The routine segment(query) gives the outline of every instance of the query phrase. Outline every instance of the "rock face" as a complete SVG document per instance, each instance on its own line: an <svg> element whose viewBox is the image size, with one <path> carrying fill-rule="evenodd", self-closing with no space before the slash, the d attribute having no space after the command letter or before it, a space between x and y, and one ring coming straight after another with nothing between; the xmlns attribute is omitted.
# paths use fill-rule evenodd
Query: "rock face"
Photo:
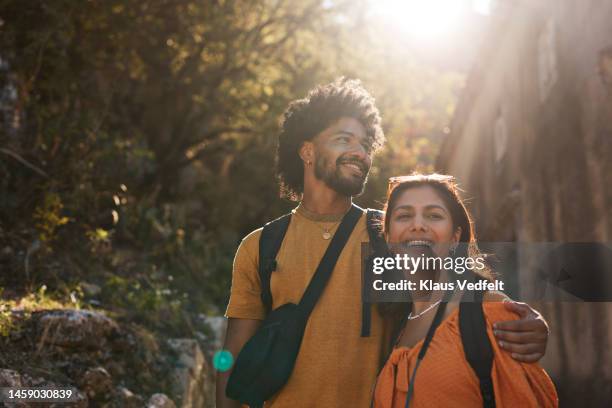
<svg viewBox="0 0 612 408"><path fill-rule="evenodd" d="M207 385L205 380L209 370L201 350L197 342L192 339L171 339L166 342L175 356L174 363L174 367L171 377L171 383L173 394L180 398L180 407L184 408L193 407L203 407L206 400L206 391Z"/></svg>
<svg viewBox="0 0 612 408"><path fill-rule="evenodd" d="M554 380L560 400L566 406L610 406L612 377L609 352L612 341L612 276L606 248L612 240L612 102L612 50L611 34L612 2L600 2L600 7L592 8L586 3L540 2L538 9L523 7L501 7L498 16L500 23L489 26L451 123L451 132L443 143L436 167L437 171L455 176L459 181L473 216L479 240L484 243L584 243L597 250L587 257L577 256L575 272L564 268L558 271L570 276L572 293L581 297L606 297L608 301L590 302L550 302L535 291L538 282L542 281L541 252L525 244L497 256L508 259L506 271L500 271L504 281L514 281L517 295L540 311L550 324L551 332L545 356L540 362ZM553 277L555 284L567 280ZM581 294L583 288L589 288L585 296Z"/></svg>
<svg viewBox="0 0 612 408"><path fill-rule="evenodd" d="M101 349L107 346L109 339L117 336L119 332L119 328L116 322L100 313L84 310L47 310L39 312L33 314L32 319L36 327L39 345L54 345L68 348L83 349Z"/></svg>
<svg viewBox="0 0 612 408"><path fill-rule="evenodd" d="M212 373L197 340L187 338L163 340L146 329L136 324L119 323L103 314L92 311L66 309L37 311L31 314L19 313L20 325L8 337L0 337L0 387L70 388L76 391L77 397L73 407L136 408L149 407L158 408L208 408L214 406ZM31 403L7 405L0 406L21 407L31 407Z"/></svg>

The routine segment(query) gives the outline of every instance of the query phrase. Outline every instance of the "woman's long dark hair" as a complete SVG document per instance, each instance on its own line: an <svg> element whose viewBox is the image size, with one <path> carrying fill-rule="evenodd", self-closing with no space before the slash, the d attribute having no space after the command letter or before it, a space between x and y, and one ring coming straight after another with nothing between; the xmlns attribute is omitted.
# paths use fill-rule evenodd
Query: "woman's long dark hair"
<svg viewBox="0 0 612 408"><path fill-rule="evenodd" d="M410 189L425 186L431 187L443 201L450 213L453 224L453 229L461 228L460 242L465 244L458 246L454 256L468 258L485 257L478 248L471 216L459 195L459 189L454 178L450 175L432 174L421 174L415 173L408 176L392 177L389 181L386 204L384 208L383 231L388 237L391 215L398 200L404 192ZM383 316L396 317L400 318L408 312L410 304L394 302L392 303L378 303L379 311ZM494 276L489 268L474 271L480 278L492 281Z"/></svg>

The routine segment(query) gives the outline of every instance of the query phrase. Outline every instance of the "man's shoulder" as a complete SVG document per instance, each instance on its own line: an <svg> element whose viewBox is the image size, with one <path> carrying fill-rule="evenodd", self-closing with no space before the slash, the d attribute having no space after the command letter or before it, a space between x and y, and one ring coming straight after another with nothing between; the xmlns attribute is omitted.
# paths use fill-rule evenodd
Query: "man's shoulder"
<svg viewBox="0 0 612 408"><path fill-rule="evenodd" d="M258 228L252 231L245 236L243 238L241 242L241 246L246 246L250 247L253 245L258 245L261 234L263 230L263 226Z"/></svg>
<svg viewBox="0 0 612 408"><path fill-rule="evenodd" d="M264 226L258 228L254 230L249 233L243 238L241 242L241 246L245 246L250 248L254 247L258 247L260 238L265 225L278 220L277 218L265 223Z"/></svg>
<svg viewBox="0 0 612 408"><path fill-rule="evenodd" d="M265 223L264 226L258 228L252 231L245 236L242 240L243 243L247 243L251 244L253 242L259 242L259 240L261 236L263 230L266 225L276 221L288 214L284 214L283 216L276 218Z"/></svg>

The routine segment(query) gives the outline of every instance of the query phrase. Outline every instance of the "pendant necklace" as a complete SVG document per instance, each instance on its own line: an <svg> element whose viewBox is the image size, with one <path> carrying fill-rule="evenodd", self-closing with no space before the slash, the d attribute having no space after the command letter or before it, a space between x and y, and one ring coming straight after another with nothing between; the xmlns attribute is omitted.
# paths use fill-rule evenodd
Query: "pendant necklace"
<svg viewBox="0 0 612 408"><path fill-rule="evenodd" d="M431 310L435 307L440 303L441 303L442 299L439 300L435 302L425 309L417 314L413 316L411 311L407 318L408 320L412 320L416 319L420 317L426 313Z"/></svg>
<svg viewBox="0 0 612 408"><path fill-rule="evenodd" d="M323 231L322 236L323 239L328 240L332 237L332 229L338 226L339 222L336 222L331 226L327 228L326 228L322 226L317 223L314 223Z"/></svg>
<svg viewBox="0 0 612 408"><path fill-rule="evenodd" d="M295 210L312 222L321 230L322 234L322 238L325 240L330 240L333 236L335 231L350 208L342 214L317 214L309 210L301 203ZM321 223L332 224L327 226Z"/></svg>

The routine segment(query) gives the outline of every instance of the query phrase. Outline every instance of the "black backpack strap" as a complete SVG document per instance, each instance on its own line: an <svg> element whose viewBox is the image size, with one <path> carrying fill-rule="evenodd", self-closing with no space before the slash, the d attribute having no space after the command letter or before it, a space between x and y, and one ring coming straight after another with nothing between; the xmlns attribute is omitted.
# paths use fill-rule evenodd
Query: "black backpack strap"
<svg viewBox="0 0 612 408"><path fill-rule="evenodd" d="M351 208L343 218L319 264L312 279L306 289L299 304L303 311L306 320L314 308L329 279L341 252L349 238L355 226L363 213L363 209L353 204Z"/></svg>
<svg viewBox="0 0 612 408"><path fill-rule="evenodd" d="M487 334L486 325L482 302L483 296L483 292L479 291L474 294L474 301L464 301L460 302L459 318L460 332L465 355L470 365L478 377L484 408L495 408L495 398L493 384L491 374L493 359L493 351Z"/></svg>
<svg viewBox="0 0 612 408"><path fill-rule="evenodd" d="M277 255L289 225L292 213L288 213L264 225L260 238L259 245L259 265L258 269L261 285L261 298L267 313L269 313L272 307L272 298L270 286L271 273L275 270L277 265L276 260Z"/></svg>
<svg viewBox="0 0 612 408"><path fill-rule="evenodd" d="M382 211L368 208L366 216L366 222L370 245L374 252L368 259L369 263L372 256L386 256L387 252L387 245L384 239L382 231L382 222L384 214ZM362 320L361 337L369 337L371 326L371 303L365 301L366 296L366 292L371 285L371 281L364 279L370 277L370 274L365 274L362 284Z"/></svg>
<svg viewBox="0 0 612 408"><path fill-rule="evenodd" d="M454 289L452 290L447 290L438 307L436 313L432 322L424 339L411 375L409 375L409 382L405 404L405 408L409 408L411 399L414 392L415 383L417 371L426 354L437 329L442 321L448 303L454 293Z"/></svg>

